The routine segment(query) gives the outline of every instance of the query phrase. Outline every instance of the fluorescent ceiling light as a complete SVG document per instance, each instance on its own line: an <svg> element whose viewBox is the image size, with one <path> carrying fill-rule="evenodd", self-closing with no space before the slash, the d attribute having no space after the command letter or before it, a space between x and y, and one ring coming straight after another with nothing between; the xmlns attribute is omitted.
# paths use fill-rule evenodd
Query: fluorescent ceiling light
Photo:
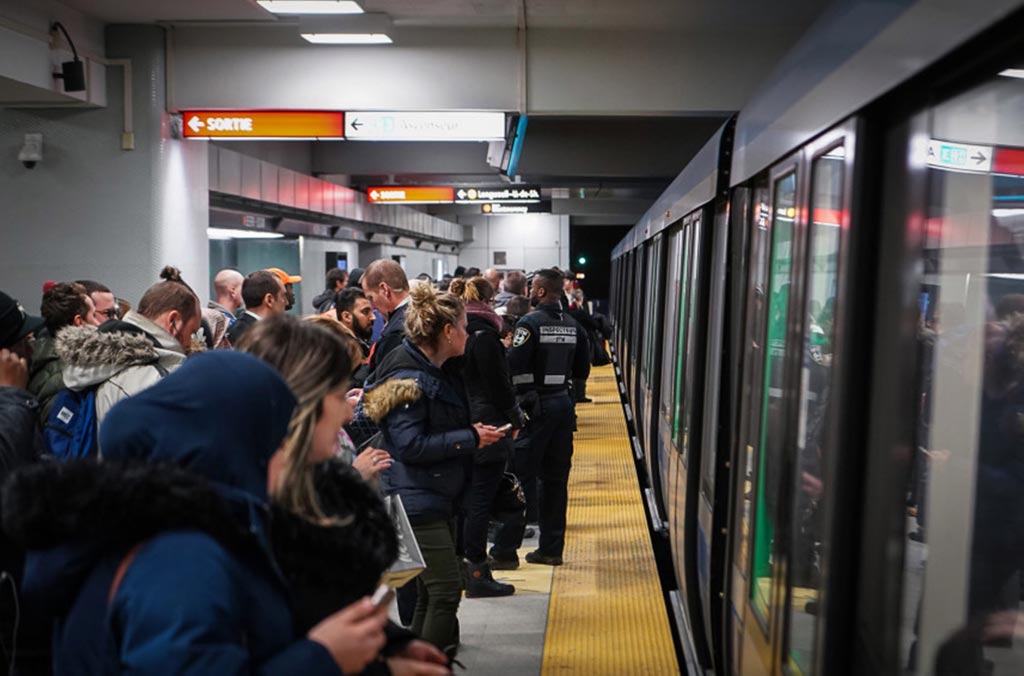
<svg viewBox="0 0 1024 676"><path fill-rule="evenodd" d="M1024 79L1024 69L1007 69L999 73L1002 76L1011 77L1020 79Z"/></svg>
<svg viewBox="0 0 1024 676"><path fill-rule="evenodd" d="M1011 217L1024 215L1024 208L996 208L991 211L992 215L996 217Z"/></svg>
<svg viewBox="0 0 1024 676"><path fill-rule="evenodd" d="M234 229L214 228L208 228L208 238L212 240L247 239L277 239L285 236L281 233L262 231Z"/></svg>
<svg viewBox="0 0 1024 676"><path fill-rule="evenodd" d="M265 9L276 14L360 14L364 11L359 4L351 0L257 0L258 4Z"/></svg>
<svg viewBox="0 0 1024 676"><path fill-rule="evenodd" d="M317 44L393 44L391 39L387 34L371 33L302 33L301 36L310 43Z"/></svg>

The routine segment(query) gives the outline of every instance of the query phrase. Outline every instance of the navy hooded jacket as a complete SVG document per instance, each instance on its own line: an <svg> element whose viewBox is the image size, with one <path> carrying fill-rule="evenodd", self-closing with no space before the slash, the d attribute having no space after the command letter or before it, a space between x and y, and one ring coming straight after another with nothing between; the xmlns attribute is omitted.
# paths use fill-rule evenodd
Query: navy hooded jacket
<svg viewBox="0 0 1024 676"><path fill-rule="evenodd" d="M415 525L451 517L464 489L468 470L479 439L470 422L469 407L460 373L460 359L451 359L440 370L414 345L406 338L400 347L390 352L370 378L364 393L364 409L379 425L383 434L383 446L392 455L393 465L381 474L383 488L387 494L399 494L411 523Z"/></svg>
<svg viewBox="0 0 1024 676"><path fill-rule="evenodd" d="M81 515L41 510L44 514L24 516L17 532L29 545L24 584L24 599L57 618L54 646L56 673L239 674L339 674L339 670L324 646L294 634L290 596L270 549L267 527L267 465L286 433L296 399L274 369L248 354L220 351L196 356L158 384L114 406L101 427L99 440L104 450L104 463L52 465L48 476L25 475L20 486L16 480L4 496L5 526L10 531L9 512L30 489L52 486L59 510L80 511ZM84 485L89 473L99 472L103 480ZM122 578L115 584L115 572L127 561Z"/></svg>

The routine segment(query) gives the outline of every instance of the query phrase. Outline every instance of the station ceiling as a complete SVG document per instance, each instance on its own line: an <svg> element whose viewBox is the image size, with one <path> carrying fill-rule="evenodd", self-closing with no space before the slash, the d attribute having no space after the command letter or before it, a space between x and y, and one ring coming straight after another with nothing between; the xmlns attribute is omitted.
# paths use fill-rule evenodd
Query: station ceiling
<svg viewBox="0 0 1024 676"><path fill-rule="evenodd" d="M461 40L507 43L506 51L480 67L494 69L495 63L515 70L517 30L540 36L530 56L529 124L518 174L522 182L544 187L546 197L560 200L551 210L571 215L574 225L632 225L702 145L755 88L758 81L826 7L824 0L789 0L785 2L677 0L361 0L365 12L387 14L400 36L387 59L404 53L402 42L459 56L453 45ZM216 64L225 62L232 49L249 49L258 58L272 60L277 49L290 60L314 60L329 53L319 46L302 44L294 29L296 18L275 16L250 0L63 0L62 4L106 24L162 24L179 32L180 78L194 78L209 65L211 83L217 78ZM508 180L486 163L486 143L315 143L288 153L295 160L292 167L358 188L376 185L496 185ZM493 108L514 112L527 95L493 97ZM202 100L203 88L177 84L183 98ZM234 149L266 157L275 155L250 144L231 144ZM388 109L389 99L374 107L372 92L359 99L363 109ZM472 207L428 207L440 215L467 213ZM462 65L459 75L473 89L471 66ZM713 76L697 78L703 66L714 69ZM606 91L593 92L603 85L602 71L608 72ZM230 99L204 105L229 108ZM441 109L434 97L422 109ZM449 98L453 109L462 109L458 96ZM238 101L237 107L256 107L252 101Z"/></svg>

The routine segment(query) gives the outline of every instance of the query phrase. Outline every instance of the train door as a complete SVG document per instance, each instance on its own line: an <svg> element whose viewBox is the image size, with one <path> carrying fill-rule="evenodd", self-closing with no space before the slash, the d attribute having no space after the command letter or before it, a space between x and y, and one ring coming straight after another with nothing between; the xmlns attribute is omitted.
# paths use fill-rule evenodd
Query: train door
<svg viewBox="0 0 1024 676"><path fill-rule="evenodd" d="M649 481L655 495L659 519L664 516L664 504L660 474L660 466L658 450L658 403L660 399L662 356L664 349L664 323L666 319L664 309L666 296L665 257L665 235L659 234L654 239L651 246L651 264L649 268L647 290L650 301L645 321L644 370L641 385L643 399L637 403L643 410L641 417L645 426L636 432L642 441Z"/></svg>
<svg viewBox="0 0 1024 676"><path fill-rule="evenodd" d="M759 223L751 244L765 248L751 256L760 268L750 299L750 315L762 325L750 327L752 332L763 331L763 348L754 337L751 349L760 358L750 362L752 388L747 393L745 471L736 473L743 483L736 487L739 538L750 561L735 561L745 575L733 580L735 599L742 592L742 653L736 669L741 673L823 674L829 637L830 597L840 582L846 584L844 561L852 545L848 532L836 532L835 523L845 523L851 506L838 499L833 486L850 448L838 432L848 422L839 406L845 401L845 370L850 366L839 337L853 293L850 287L850 244L855 130L852 121L827 133L769 171L765 205L758 208Z"/></svg>
<svg viewBox="0 0 1024 676"><path fill-rule="evenodd" d="M694 659L702 665L710 666L710 657L698 581L697 497L699 492L700 434L704 368L707 263L709 257L707 231L707 210L701 208L684 219L682 245L683 249L676 344L675 374L672 380L673 396L671 434L671 456L667 470L670 478L669 490L672 548L677 578L685 607L686 619L693 641Z"/></svg>
<svg viewBox="0 0 1024 676"><path fill-rule="evenodd" d="M679 335L680 297L683 292L684 246L686 227L682 224L669 232L667 248L667 273L665 278L666 294L661 371L660 401L658 406L656 443L650 455L656 455L659 479L658 492L664 499L663 503L670 528L674 522L675 506L668 498L672 495L671 488L675 480L675 456L676 450L672 431L675 396L675 376L678 357L677 341Z"/></svg>
<svg viewBox="0 0 1024 676"><path fill-rule="evenodd" d="M643 429L643 422L634 406L641 400L639 396L640 370L643 358L644 320L649 300L645 293L647 274L647 268L649 264L648 247L644 244L637 247L632 294L634 299L631 318L632 330L631 337L629 383L628 382L629 401L633 403L633 415L636 422L637 431Z"/></svg>
<svg viewBox="0 0 1024 676"><path fill-rule="evenodd" d="M1024 69L1024 58L1002 60L985 75L889 131L892 177L884 222L892 255L880 264L889 293L879 295L878 363L874 377L870 465L866 484L872 507L865 516L864 574L872 565L875 582L862 578L861 627L870 667L908 674L1019 674L1024 672L1024 302ZM1012 28L1020 47L1019 22Z"/></svg>

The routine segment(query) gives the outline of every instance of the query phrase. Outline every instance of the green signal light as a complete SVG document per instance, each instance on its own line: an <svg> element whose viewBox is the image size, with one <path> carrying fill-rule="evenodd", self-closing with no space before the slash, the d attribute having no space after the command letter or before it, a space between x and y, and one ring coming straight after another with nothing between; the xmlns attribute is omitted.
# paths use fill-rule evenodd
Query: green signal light
<svg viewBox="0 0 1024 676"><path fill-rule="evenodd" d="M581 255L578 259L578 263L581 265L586 265L587 261L586 257L582 256Z"/></svg>

